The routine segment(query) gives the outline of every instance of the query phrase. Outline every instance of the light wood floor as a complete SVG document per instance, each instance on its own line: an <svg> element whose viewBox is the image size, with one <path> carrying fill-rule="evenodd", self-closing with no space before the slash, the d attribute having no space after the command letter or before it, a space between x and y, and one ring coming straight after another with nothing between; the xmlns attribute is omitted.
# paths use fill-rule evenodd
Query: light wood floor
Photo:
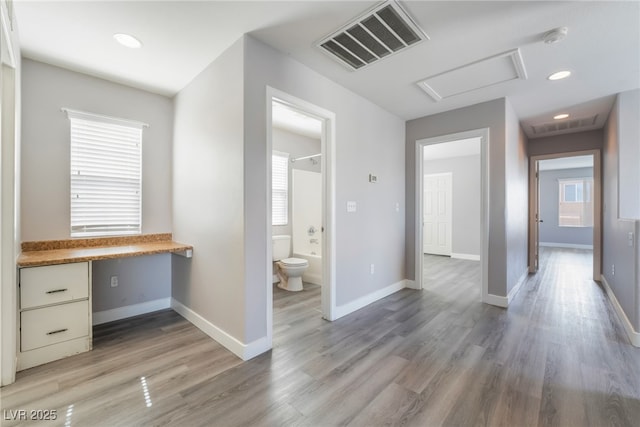
<svg viewBox="0 0 640 427"><path fill-rule="evenodd" d="M57 409L57 424L79 426L129 426L152 425L185 426L370 426L393 425L426 426L637 426L640 421L640 349L631 347L601 287L589 279L591 253L574 250L548 250L542 253L540 272L528 279L508 310L481 304L477 263L439 258L426 261L427 290L421 291L403 290L333 323L320 319L320 289L309 285L303 293L274 292L274 350L244 364L175 313L166 311L95 328L94 351L19 373L16 383L1 390L2 410L31 409ZM5 420L3 426L16 424Z"/></svg>

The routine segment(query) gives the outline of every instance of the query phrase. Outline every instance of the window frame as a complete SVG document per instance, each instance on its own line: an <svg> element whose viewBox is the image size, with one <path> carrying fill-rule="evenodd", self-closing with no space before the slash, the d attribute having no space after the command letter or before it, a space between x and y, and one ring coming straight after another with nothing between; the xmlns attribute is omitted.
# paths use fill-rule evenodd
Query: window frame
<svg viewBox="0 0 640 427"><path fill-rule="evenodd" d="M79 111L64 109L69 119L70 163L69 167L70 179L70 237L75 238L84 238L142 234L142 217L143 163L142 154L145 123ZM91 225L92 214L95 214L96 221Z"/></svg>
<svg viewBox="0 0 640 427"><path fill-rule="evenodd" d="M593 212L587 216L587 209L593 210L593 201L594 181L593 177L574 177L570 178L558 178L558 227L577 228L589 228L594 226L593 221ZM567 212L567 210L578 210L579 216L571 216L571 218L579 218L579 224L569 224L567 218L567 213L576 213L574 212ZM570 186L575 186L575 200L566 200L567 193L566 189ZM582 192L577 191L581 186Z"/></svg>

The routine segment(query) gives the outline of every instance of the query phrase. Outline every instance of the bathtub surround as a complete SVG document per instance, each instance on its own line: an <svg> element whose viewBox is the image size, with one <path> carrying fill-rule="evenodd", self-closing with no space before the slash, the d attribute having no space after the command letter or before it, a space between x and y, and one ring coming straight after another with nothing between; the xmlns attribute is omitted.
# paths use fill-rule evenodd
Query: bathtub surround
<svg viewBox="0 0 640 427"><path fill-rule="evenodd" d="M318 285L322 285L322 177L320 173L293 169L292 202L292 215L291 219L292 227L292 236L293 256L307 260L309 264L303 275L303 280Z"/></svg>

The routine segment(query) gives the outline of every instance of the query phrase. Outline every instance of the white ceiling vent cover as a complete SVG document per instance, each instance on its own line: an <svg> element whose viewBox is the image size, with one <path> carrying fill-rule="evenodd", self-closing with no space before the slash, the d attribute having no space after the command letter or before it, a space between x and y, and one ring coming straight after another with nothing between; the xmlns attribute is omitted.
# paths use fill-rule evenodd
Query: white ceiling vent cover
<svg viewBox="0 0 640 427"><path fill-rule="evenodd" d="M598 115L593 116L568 120L557 121L535 125L530 126L535 137L547 135L573 132L577 130L587 130L587 128L593 128L597 127L597 121Z"/></svg>
<svg viewBox="0 0 640 427"><path fill-rule="evenodd" d="M437 102L450 97L506 82L519 79L526 80L527 76L523 60L519 48L508 51L467 64L429 77L416 84Z"/></svg>
<svg viewBox="0 0 640 427"><path fill-rule="evenodd" d="M317 45L321 50L351 70L357 70L365 67L383 58L391 56L428 38L427 34L421 29L417 25L404 9L395 0L388 0L372 9L344 26L339 30L321 40Z"/></svg>

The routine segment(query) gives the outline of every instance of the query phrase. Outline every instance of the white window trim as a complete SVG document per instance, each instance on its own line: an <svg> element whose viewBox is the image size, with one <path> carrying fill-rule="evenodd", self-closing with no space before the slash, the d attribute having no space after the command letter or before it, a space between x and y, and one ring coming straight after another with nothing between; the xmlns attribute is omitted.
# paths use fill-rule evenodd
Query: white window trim
<svg viewBox="0 0 640 427"><path fill-rule="evenodd" d="M149 126L145 123L96 114L67 109L62 109L67 113L70 123L70 189L71 193L70 208L70 235L75 238L142 234L142 154L143 128ZM82 149L83 138L75 139L74 135L83 131L87 132L84 139L93 141L105 147L113 149L119 143L127 139L135 144L123 150L119 149L119 157L130 162L120 163L120 159L103 159L94 164L93 177L99 177L95 172L113 172L123 166L122 172L129 176L104 176L91 180L76 179L82 175L82 169L91 166L91 154L86 157L87 151ZM95 224L86 224L90 217L87 213L90 205L74 205L74 201L82 197L83 191L95 192L106 191L105 198L112 196L111 206L118 206L118 201L122 201L121 210L109 215L106 208L104 216L99 217ZM122 178L128 191L134 190L136 194L133 198L134 204L129 204L122 198L118 197L119 185L113 183ZM113 146L108 145L114 142L107 135L111 132L118 133ZM128 221L116 221L118 214L122 218L130 217ZM86 212L78 211L84 207ZM112 128L101 128L105 125Z"/></svg>

